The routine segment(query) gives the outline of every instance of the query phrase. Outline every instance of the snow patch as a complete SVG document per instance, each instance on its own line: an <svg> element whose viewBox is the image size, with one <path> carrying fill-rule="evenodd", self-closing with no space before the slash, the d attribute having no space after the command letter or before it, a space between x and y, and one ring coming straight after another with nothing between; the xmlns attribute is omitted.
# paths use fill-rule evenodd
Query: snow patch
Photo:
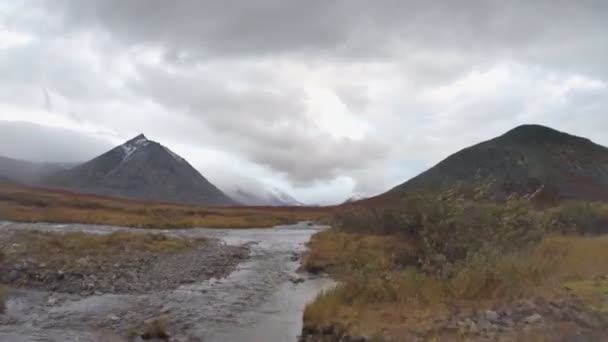
<svg viewBox="0 0 608 342"><path fill-rule="evenodd" d="M120 146L124 153L122 161L123 162L130 158L137 150L148 145L150 141L142 135Z"/></svg>
<svg viewBox="0 0 608 342"><path fill-rule="evenodd" d="M354 193L347 199L346 199L344 203L350 203L362 200L367 198L367 197L359 193Z"/></svg>

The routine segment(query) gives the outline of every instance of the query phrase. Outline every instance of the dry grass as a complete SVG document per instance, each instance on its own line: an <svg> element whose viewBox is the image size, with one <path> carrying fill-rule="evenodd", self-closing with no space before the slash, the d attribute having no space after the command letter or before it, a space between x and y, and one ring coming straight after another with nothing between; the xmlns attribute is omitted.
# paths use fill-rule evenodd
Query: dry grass
<svg viewBox="0 0 608 342"><path fill-rule="evenodd" d="M347 328L350 333L373 335L406 327L410 330L424 330L435 321L445 319L450 313L449 308L457 307L462 311L491 307L520 298L538 297L553 298L564 295L563 287L566 283L573 293L589 303L595 309L608 310L608 281L600 277L608 275L608 237L547 236L532 250L506 254L487 254L474 256L458 264L452 276L446 279L433 274L424 273L419 269L392 257L395 252L384 248L382 243L377 244L365 242L367 238L358 234L328 231L316 236L310 246L313 250L304 261L308 264L329 266L325 269L336 273L341 281L337 287L322 294L306 308L304 318L307 325L322 326L332 323ZM367 248L366 254L378 260L365 262L366 266L353 269L347 254ZM397 236L371 237L372 241L389 241L394 247L399 245ZM405 240L404 245L411 246L411 241ZM339 261L334 263L328 262L328 258ZM351 258L359 257L351 253Z"/></svg>
<svg viewBox="0 0 608 342"><path fill-rule="evenodd" d="M7 183L0 183L0 219L27 222L53 222L68 223L72 222L142 227L149 228L177 228L200 227L233 228L268 227L280 224L286 224L306 220L322 220L329 216L331 209L311 207L256 207L210 208L164 203L155 203L106 197L29 187Z"/></svg>
<svg viewBox="0 0 608 342"><path fill-rule="evenodd" d="M5 309L5 303L7 296L7 292L5 288L1 285L0 286L0 314L4 313ZM0 262L3 262L4 260L4 255L1 251L0 253Z"/></svg>
<svg viewBox="0 0 608 342"><path fill-rule="evenodd" d="M381 265L405 264L411 263L416 254L416 248L412 241L403 235L394 236L344 232L334 229L330 229L314 235L308 245L308 249L303 258L302 265L305 270L312 273L323 272L328 272L335 276L348 275L351 271L365 267L372 267L377 268Z"/></svg>
<svg viewBox="0 0 608 342"><path fill-rule="evenodd" d="M3 314L5 310L5 303L7 296L6 290L4 287L0 286L0 314Z"/></svg>
<svg viewBox="0 0 608 342"><path fill-rule="evenodd" d="M123 232L116 232L109 234L96 234L80 232L70 232L61 234L32 231L18 231L11 240L11 257L25 255L36 260L54 260L61 259L60 263L68 265L73 262L78 262L78 258L92 258L117 255L121 255L125 253L142 252L156 254L175 253L190 248L204 241L200 239L195 240L169 237L159 234L142 234Z"/></svg>

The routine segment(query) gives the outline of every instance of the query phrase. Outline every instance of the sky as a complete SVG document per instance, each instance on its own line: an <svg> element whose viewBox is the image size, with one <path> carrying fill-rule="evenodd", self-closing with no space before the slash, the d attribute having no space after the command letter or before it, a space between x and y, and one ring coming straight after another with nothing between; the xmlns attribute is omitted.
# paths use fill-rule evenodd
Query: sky
<svg viewBox="0 0 608 342"><path fill-rule="evenodd" d="M49 161L82 161L141 133L180 154L209 179L221 186L247 179L283 189L301 201L320 204L339 203L355 192L367 195L379 194L420 173L461 148L497 136L522 123L537 123L589 138L608 146L608 1L514 0L411 1L407 0L187 0L175 1L153 0L7 0L0 2L0 154L25 159Z"/></svg>

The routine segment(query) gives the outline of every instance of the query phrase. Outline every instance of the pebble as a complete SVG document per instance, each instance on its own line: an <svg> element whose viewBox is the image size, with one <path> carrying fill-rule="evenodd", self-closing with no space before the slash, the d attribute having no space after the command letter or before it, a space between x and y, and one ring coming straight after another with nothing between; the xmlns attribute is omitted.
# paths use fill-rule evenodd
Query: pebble
<svg viewBox="0 0 608 342"><path fill-rule="evenodd" d="M529 316L524 319L524 322L528 324L535 324L541 321L542 320L542 316L540 314L536 313Z"/></svg>
<svg viewBox="0 0 608 342"><path fill-rule="evenodd" d="M17 280L19 277L19 272L17 270L13 270L9 272L8 276L8 280L9 282L13 282Z"/></svg>
<svg viewBox="0 0 608 342"><path fill-rule="evenodd" d="M486 310L485 313L485 319L490 322L495 324L500 321L499 320L500 316L499 315L496 311L488 310Z"/></svg>

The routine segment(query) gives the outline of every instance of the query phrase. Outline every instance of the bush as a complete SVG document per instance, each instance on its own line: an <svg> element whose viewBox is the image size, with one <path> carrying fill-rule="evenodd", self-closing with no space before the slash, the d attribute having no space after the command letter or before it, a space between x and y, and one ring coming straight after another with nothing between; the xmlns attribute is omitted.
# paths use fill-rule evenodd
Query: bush
<svg viewBox="0 0 608 342"><path fill-rule="evenodd" d="M486 250L501 253L510 253L525 249L539 242L543 234L542 226L538 223L537 214L531 211L528 198L511 197L501 203L486 201L475 201L472 195L465 196L461 190L447 190L445 191L420 193L403 198L398 204L390 207L380 207L368 208L353 206L345 209L338 214L337 223L341 230L382 234L391 234L398 233L407 235L414 241L418 249L418 266L426 272L437 274L446 277L452 273L451 269L456 263Z"/></svg>
<svg viewBox="0 0 608 342"><path fill-rule="evenodd" d="M545 213L543 225L550 231L566 234L572 234L595 235L604 234L608 233L608 205L601 203L591 203L579 201L566 203L554 208L550 209Z"/></svg>

